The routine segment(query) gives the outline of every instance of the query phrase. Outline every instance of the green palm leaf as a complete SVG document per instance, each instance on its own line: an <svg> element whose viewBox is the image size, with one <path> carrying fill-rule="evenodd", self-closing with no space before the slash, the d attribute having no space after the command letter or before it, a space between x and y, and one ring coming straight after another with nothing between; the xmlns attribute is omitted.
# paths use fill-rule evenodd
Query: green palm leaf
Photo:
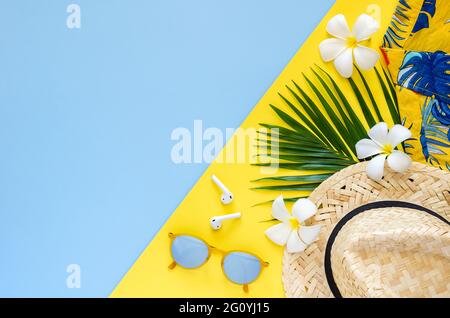
<svg viewBox="0 0 450 318"><path fill-rule="evenodd" d="M367 130L381 120L401 124L398 108L398 103L395 88L385 70L375 70L377 80L368 81L358 68L359 79L363 85L358 85L355 78L347 80L351 90L355 96L357 103L350 103L341 86L322 68L318 66L311 69L313 77L303 74L305 82L305 87L301 87L297 82L292 81L293 86L286 86L287 91L292 95L288 97L280 93L281 102L288 106L288 112L275 105L270 105L275 114L281 119L284 125L275 125L267 123L259 123L268 130L277 129L276 134L265 131L259 131L258 144L264 150L258 154L259 158L265 157L276 158L280 169L294 172L302 172L302 175L288 175L264 177L253 181L257 183L267 183L253 188L256 190L291 191L310 192L334 173L358 162L354 146L357 141L367 137ZM373 92L375 87L380 87L384 98L382 102L376 100ZM381 108L389 109L389 118L383 118ZM272 165L265 162L259 162L253 165L264 167ZM290 197L291 201L304 196ZM357 115L358 112L363 114L363 117Z"/></svg>

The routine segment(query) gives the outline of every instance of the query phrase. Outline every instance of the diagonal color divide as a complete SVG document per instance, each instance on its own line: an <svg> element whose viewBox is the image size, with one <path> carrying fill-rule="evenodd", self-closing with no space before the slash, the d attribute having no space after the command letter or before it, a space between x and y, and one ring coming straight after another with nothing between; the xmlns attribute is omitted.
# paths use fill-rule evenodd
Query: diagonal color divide
<svg viewBox="0 0 450 318"><path fill-rule="evenodd" d="M252 180L262 177L260 168L246 164L228 164L213 162L152 241L144 251L112 293L112 297L284 297L281 275L282 271L282 249L272 243L264 236L264 231L273 223L261 222L272 218L270 205L253 206L258 203L274 199L278 193L251 190ZM396 4L397 0L338 0L302 47L297 53L242 124L242 128L258 128L258 123L265 122L282 124L268 105L273 104L284 109L277 92L285 92L284 86L294 80L303 83L300 74L309 72L309 68L315 64L325 68L339 79L331 64L324 64L319 55L318 44L327 37L325 27L328 20L338 13L344 13L351 26L360 13L369 13L380 18L381 28L372 40L372 47L378 47ZM195 270L186 270L178 267L169 271L168 266L171 262L168 232L192 234L201 237L211 244L226 250L243 250L251 252L270 262L270 266L264 270L260 278L250 285L250 292L246 295L241 287L228 281L222 273L220 255L214 254L206 264ZM235 198L232 204L224 207L220 202L220 194L211 181L211 174L218 175L233 193ZM220 231L213 231L209 225L209 218L214 215L238 212L244 213L241 219L228 222ZM342 79L337 83L346 87L347 83ZM374 96L382 96L382 91L375 91ZM279 171L278 174L288 175L290 171ZM349 102L355 102L354 97L349 94ZM232 147L229 141L224 150ZM370 72L368 80L375 79ZM286 193L286 196L295 196L295 193ZM301 19L297 25L301 28Z"/></svg>

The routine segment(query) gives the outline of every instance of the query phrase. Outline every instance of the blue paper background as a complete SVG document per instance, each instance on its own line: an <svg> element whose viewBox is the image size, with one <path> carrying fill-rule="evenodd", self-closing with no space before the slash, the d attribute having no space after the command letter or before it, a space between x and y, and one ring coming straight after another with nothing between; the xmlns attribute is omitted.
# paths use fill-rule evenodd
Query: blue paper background
<svg viewBox="0 0 450 318"><path fill-rule="evenodd" d="M172 130L179 126L192 128L194 119L202 119L205 127L238 127L256 103L335 1L282 0L278 1L245 0L171 0L84 0L74 1L54 0L0 1L0 296L51 296L74 297L107 296L119 281L205 169L208 164L174 165L170 158ZM67 266L73 263L81 265L81 289L66 288ZM81 6L81 29L68 29L66 7L73 2Z"/></svg>

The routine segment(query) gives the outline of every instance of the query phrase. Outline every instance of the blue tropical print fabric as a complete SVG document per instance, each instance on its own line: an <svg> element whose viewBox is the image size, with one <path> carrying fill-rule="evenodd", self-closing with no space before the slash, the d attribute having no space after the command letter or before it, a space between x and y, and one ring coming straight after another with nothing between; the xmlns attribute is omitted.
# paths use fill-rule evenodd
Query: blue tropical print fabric
<svg viewBox="0 0 450 318"><path fill-rule="evenodd" d="M422 123L421 123L419 140L421 145L422 153L426 161L433 164L441 165L437 156L447 156L447 149L450 148L450 77L450 55L442 51L430 52L419 52L411 51L406 53L398 73L398 84L404 87L412 90L427 97L421 110ZM446 161L446 168L450 167Z"/></svg>
<svg viewBox="0 0 450 318"><path fill-rule="evenodd" d="M450 170L450 0L398 0L393 16L384 36L382 48L384 57L393 81L396 85L395 89L397 96L399 112L401 116L403 124L411 130L412 138L404 143L405 150L411 157L415 161L425 162L431 165Z"/></svg>
<svg viewBox="0 0 450 318"><path fill-rule="evenodd" d="M398 84L415 91L420 94L431 97L434 96L440 102L447 104L450 104L450 55L442 51L432 52L419 52L411 51L406 54L398 73Z"/></svg>
<svg viewBox="0 0 450 318"><path fill-rule="evenodd" d="M450 148L449 138L450 130L447 125L442 123L441 120L437 118L435 112L439 107L439 101L433 98L426 98L421 109L422 120L419 139L420 141L423 155L426 161L440 165L440 163L436 156L437 155L447 155L446 149Z"/></svg>
<svg viewBox="0 0 450 318"><path fill-rule="evenodd" d="M412 31L412 33L415 33L425 28L428 28L430 19L435 16L436 10L436 0L425 0L423 4L420 12L416 22Z"/></svg>

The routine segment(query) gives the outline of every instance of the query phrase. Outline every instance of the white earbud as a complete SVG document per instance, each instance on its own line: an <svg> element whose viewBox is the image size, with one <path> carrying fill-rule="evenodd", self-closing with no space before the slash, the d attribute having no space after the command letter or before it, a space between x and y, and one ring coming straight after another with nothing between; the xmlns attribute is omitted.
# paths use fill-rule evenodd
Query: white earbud
<svg viewBox="0 0 450 318"><path fill-rule="evenodd" d="M229 219L240 218L241 217L241 213L239 212L236 213L219 216L213 216L210 220L210 224L213 230L219 230L222 226L222 221L225 220Z"/></svg>
<svg viewBox="0 0 450 318"><path fill-rule="evenodd" d="M232 202L233 198L233 195L223 183L214 175L212 175L212 179L215 184L223 191L221 198L221 202L226 205Z"/></svg>

